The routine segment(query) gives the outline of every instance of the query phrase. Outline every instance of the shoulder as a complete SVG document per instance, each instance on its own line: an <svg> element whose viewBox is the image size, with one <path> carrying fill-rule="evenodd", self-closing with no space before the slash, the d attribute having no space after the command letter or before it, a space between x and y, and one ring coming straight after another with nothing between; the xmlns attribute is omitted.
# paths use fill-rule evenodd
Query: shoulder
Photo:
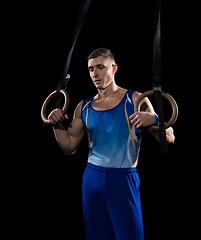
<svg viewBox="0 0 201 240"><path fill-rule="evenodd" d="M132 95L132 99L135 104L138 98L139 98L142 93L138 92L135 91Z"/></svg>
<svg viewBox="0 0 201 240"><path fill-rule="evenodd" d="M80 101L78 105L76 106L74 114L76 118L81 118L81 113L83 102L85 100L81 100L83 101Z"/></svg>
<svg viewBox="0 0 201 240"><path fill-rule="evenodd" d="M82 118L81 115L82 117L82 113L86 108L86 107L90 102L91 101L92 101L94 97L90 97L92 98L85 99L79 102L75 109L75 112L74 113L76 117Z"/></svg>
<svg viewBox="0 0 201 240"><path fill-rule="evenodd" d="M132 98L132 100L135 107L136 105L137 99L139 98L142 93L135 91L134 93L133 91Z"/></svg>
<svg viewBox="0 0 201 240"><path fill-rule="evenodd" d="M126 89L119 87L119 88L118 92L120 96L124 96L128 91L128 89Z"/></svg>

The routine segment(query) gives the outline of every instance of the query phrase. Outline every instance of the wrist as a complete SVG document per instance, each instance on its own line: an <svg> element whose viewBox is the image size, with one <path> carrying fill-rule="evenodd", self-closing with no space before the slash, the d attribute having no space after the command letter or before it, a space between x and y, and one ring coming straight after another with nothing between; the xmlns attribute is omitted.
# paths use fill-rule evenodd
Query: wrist
<svg viewBox="0 0 201 240"><path fill-rule="evenodd" d="M157 114L154 114L156 118L155 121L154 126L159 126L159 118Z"/></svg>
<svg viewBox="0 0 201 240"><path fill-rule="evenodd" d="M59 123L55 123L57 124L52 125L53 129L56 129L54 130L58 129L62 130L66 130L61 122Z"/></svg>

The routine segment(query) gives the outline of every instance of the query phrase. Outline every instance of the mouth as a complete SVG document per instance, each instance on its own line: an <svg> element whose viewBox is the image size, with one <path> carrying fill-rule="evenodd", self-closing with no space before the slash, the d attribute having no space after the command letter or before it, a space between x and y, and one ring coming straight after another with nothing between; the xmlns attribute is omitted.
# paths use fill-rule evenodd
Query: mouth
<svg viewBox="0 0 201 240"><path fill-rule="evenodd" d="M98 84L102 81L100 80L95 80L94 83L96 84Z"/></svg>

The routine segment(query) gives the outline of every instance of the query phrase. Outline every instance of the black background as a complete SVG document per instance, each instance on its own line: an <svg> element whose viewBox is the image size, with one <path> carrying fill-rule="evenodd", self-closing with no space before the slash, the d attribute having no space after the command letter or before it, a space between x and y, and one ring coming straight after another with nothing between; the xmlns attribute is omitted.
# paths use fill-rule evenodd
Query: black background
<svg viewBox="0 0 201 240"><path fill-rule="evenodd" d="M16 127L15 138L24 137L16 151L21 156L21 160L10 163L13 170L18 169L17 179L12 183L13 195L16 200L12 207L15 216L13 221L19 223L16 232L23 236L39 236L43 238L64 239L71 235L78 239L80 235L85 240L84 223L82 213L82 176L87 163L88 147L86 135L75 155L65 156L59 148L56 142L50 126L43 123L40 116L41 107L46 97L56 89L66 59L69 52L81 0L58 3L54 2L43 4L33 2L26 6L16 6L25 9L18 12L12 26L16 31L15 40L12 45L17 54L12 54L12 61L17 63L16 71L21 80L21 92L17 112L20 108L23 118ZM180 236L182 223L185 216L182 204L185 200L184 188L188 187L188 179L183 170L188 164L188 147L183 129L182 122L184 115L185 100L181 98L183 87L184 65L177 64L184 58L183 47L181 43L185 35L182 23L184 15L177 16L178 10L177 6L172 7L167 1L162 4L162 82L163 90L174 96L179 108L179 117L174 127L176 139L174 144L170 145L168 154L161 154L159 144L147 130L144 131L138 167L138 172L141 182L141 199L145 239L160 239L164 237ZM68 113L70 120L63 122L67 128L72 118L75 107L82 99L90 97L96 94L96 90L91 81L87 68L87 56L95 49L101 47L109 48L115 55L119 68L116 74L116 83L123 88L131 89L143 92L152 88L152 68L154 1L127 1L119 2L105 0L101 1L92 1L86 20L75 47L69 71L71 78L68 87L70 102ZM171 115L171 109L168 103L164 101L165 116L167 121ZM22 87L26 87L27 91L22 91ZM18 220L18 216L22 216L22 220ZM29 109L25 105L29 103ZM21 57L22 62L18 62ZM25 227L28 231L24 232Z"/></svg>

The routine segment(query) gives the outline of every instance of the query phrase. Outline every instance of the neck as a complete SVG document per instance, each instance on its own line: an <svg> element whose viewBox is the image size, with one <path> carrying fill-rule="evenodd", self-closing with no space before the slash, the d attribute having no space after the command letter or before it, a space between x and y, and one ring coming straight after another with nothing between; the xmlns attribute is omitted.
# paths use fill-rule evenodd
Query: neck
<svg viewBox="0 0 201 240"><path fill-rule="evenodd" d="M109 97L113 97L115 93L119 90L119 85L118 87L114 81L112 81L108 86L102 89L98 89L98 98L104 99Z"/></svg>

